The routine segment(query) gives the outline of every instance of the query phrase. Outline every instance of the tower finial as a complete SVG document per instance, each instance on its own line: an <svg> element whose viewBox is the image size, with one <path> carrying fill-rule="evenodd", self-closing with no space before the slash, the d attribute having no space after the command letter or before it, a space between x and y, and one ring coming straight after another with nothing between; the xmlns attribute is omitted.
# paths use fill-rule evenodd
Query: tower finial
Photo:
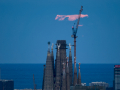
<svg viewBox="0 0 120 90"><path fill-rule="evenodd" d="M58 45L57 43L58 50L59 52L59 49L61 45L61 44Z"/></svg>
<svg viewBox="0 0 120 90"><path fill-rule="evenodd" d="M51 48L52 50L53 52L53 47L54 45L53 42Z"/></svg>
<svg viewBox="0 0 120 90"><path fill-rule="evenodd" d="M48 43L48 51L50 51L50 40Z"/></svg>
<svg viewBox="0 0 120 90"><path fill-rule="evenodd" d="M71 44L69 42L69 46L71 52Z"/></svg>

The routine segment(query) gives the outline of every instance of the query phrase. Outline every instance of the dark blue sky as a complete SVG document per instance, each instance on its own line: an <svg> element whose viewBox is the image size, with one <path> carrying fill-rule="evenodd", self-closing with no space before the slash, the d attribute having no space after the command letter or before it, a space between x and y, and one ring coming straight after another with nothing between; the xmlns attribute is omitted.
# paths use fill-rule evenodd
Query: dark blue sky
<svg viewBox="0 0 120 90"><path fill-rule="evenodd" d="M73 38L71 38L72 32L72 26L77 20L73 21L69 21L67 17L64 21L55 20L56 15L71 15L78 14L80 9L81 5L83 5L83 10L82 14L86 14L89 16L80 19L80 24L84 26L82 26L78 28L77 37L78 35L77 42L77 50L76 52L77 62L86 63L120 63L120 0L65 0L33 0L35 1L29 0L0 0L0 63L45 63L46 61L47 51L48 47L47 42L50 41L50 42L55 44L57 40L66 40L68 45L69 43L73 44ZM55 45L54 47L54 55L56 55ZM69 55L69 50L67 50L67 55ZM72 55L74 55L73 52L73 46L72 49Z"/></svg>

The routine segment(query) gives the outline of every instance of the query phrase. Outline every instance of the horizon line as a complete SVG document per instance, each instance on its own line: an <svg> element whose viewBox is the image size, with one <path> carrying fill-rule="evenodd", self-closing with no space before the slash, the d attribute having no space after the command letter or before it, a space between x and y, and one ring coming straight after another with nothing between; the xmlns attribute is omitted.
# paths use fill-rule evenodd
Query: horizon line
<svg viewBox="0 0 120 90"><path fill-rule="evenodd" d="M0 63L1 64L47 64L45 63ZM116 65L120 64L120 63L80 63L83 64L116 64ZM74 64L73 62L72 64Z"/></svg>

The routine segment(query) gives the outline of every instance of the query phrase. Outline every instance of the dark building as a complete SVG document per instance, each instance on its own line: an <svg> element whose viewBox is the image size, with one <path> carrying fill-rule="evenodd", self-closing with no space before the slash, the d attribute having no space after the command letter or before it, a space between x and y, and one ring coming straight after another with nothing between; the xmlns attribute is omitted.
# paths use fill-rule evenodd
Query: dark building
<svg viewBox="0 0 120 90"><path fill-rule="evenodd" d="M106 90L114 90L114 88L112 87L107 87Z"/></svg>
<svg viewBox="0 0 120 90"><path fill-rule="evenodd" d="M120 65L115 65L114 68L114 79L113 84L114 90L120 90Z"/></svg>
<svg viewBox="0 0 120 90"><path fill-rule="evenodd" d="M12 80L0 80L0 90L14 90L14 81Z"/></svg>

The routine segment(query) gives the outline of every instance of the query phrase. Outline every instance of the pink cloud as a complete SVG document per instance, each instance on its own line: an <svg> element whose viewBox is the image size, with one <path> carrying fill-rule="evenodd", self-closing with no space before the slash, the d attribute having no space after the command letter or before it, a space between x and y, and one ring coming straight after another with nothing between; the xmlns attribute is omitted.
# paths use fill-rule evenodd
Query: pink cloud
<svg viewBox="0 0 120 90"><path fill-rule="evenodd" d="M77 25L80 26L84 26L82 25Z"/></svg>
<svg viewBox="0 0 120 90"><path fill-rule="evenodd" d="M56 21L58 19L60 21L64 20L67 16L69 21L73 21L77 19L78 19L78 15L57 15L55 19ZM89 17L88 16L87 14L83 15L85 14L81 14L81 18L85 17Z"/></svg>

